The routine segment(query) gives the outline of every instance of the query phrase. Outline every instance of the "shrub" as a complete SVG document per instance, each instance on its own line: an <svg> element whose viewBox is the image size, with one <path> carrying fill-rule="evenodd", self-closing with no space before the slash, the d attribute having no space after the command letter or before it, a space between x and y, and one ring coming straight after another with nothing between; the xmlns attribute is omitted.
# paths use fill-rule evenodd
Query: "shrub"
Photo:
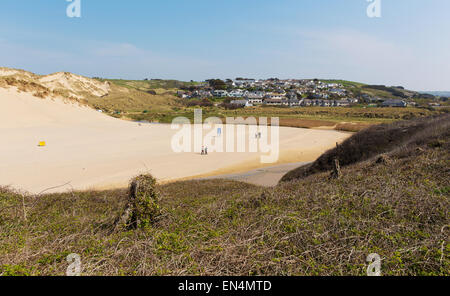
<svg viewBox="0 0 450 296"><path fill-rule="evenodd" d="M193 107L197 106L204 107L209 107L213 106L213 103L207 99L202 99L204 100L191 100L186 103L186 106L189 107Z"/></svg>
<svg viewBox="0 0 450 296"><path fill-rule="evenodd" d="M155 219L160 213L159 196L155 188L156 184L156 180L153 176L149 175L140 175L132 180L129 194L130 200L133 204L133 215L131 216L130 225L135 225L135 227L143 227L151 225L155 220Z"/></svg>
<svg viewBox="0 0 450 296"><path fill-rule="evenodd" d="M132 180L129 188L128 203L122 215L115 223L117 227L125 227L129 229L135 229L150 226L160 214L159 195L156 189L156 179L149 175L140 175Z"/></svg>

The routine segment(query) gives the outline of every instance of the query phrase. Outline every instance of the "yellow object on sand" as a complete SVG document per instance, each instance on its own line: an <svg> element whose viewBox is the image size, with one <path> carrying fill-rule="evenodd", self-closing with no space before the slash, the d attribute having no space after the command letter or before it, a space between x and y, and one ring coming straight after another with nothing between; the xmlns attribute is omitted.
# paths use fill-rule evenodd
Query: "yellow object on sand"
<svg viewBox="0 0 450 296"><path fill-rule="evenodd" d="M41 141L40 143L39 141L39 147L45 147L46 146L46 142L45 141Z"/></svg>

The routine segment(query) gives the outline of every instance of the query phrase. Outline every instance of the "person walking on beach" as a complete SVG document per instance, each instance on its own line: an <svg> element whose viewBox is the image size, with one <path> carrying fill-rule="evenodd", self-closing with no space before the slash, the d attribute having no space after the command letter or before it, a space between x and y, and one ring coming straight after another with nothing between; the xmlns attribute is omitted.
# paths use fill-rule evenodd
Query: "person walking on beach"
<svg viewBox="0 0 450 296"><path fill-rule="evenodd" d="M205 150L205 155L208 155L208 147L206 145Z"/></svg>
<svg viewBox="0 0 450 296"><path fill-rule="evenodd" d="M201 153L201 155L205 155L205 150L204 146L202 146Z"/></svg>

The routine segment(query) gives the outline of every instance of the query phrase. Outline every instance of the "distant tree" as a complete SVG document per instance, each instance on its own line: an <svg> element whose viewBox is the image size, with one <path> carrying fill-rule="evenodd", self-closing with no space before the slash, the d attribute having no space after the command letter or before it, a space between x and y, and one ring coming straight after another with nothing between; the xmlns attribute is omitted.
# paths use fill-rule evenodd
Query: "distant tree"
<svg viewBox="0 0 450 296"><path fill-rule="evenodd" d="M205 81L208 82L209 86L213 88L213 89L220 90L225 90L227 89L227 85L223 80L217 79L210 79Z"/></svg>
<svg viewBox="0 0 450 296"><path fill-rule="evenodd" d="M219 106L228 110L234 110L244 108L244 106L243 105L235 104L233 104L224 102Z"/></svg>
<svg viewBox="0 0 450 296"><path fill-rule="evenodd" d="M202 99L204 100L190 100L186 102L186 106L189 107L193 107L197 106L204 107L209 107L213 106L213 103L207 99Z"/></svg>
<svg viewBox="0 0 450 296"><path fill-rule="evenodd" d="M307 93L307 94L306 98L311 100L316 99L315 96L315 94L311 93Z"/></svg>

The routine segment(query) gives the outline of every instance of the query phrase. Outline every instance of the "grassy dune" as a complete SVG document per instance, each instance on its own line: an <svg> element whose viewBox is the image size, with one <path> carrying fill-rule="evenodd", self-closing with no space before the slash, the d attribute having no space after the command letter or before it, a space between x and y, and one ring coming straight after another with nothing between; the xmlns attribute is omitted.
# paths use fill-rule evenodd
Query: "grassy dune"
<svg viewBox="0 0 450 296"><path fill-rule="evenodd" d="M332 170L335 158L340 161L340 165L346 166L363 161L383 153L388 153L400 147L408 147L412 149L423 143L427 143L431 145L441 145L443 140L450 137L450 115L443 115L432 118L425 118L374 126L370 127L348 139L338 147L325 153L312 164L299 168L288 173L281 181L288 181L305 177L317 173Z"/></svg>
<svg viewBox="0 0 450 296"><path fill-rule="evenodd" d="M157 112L170 113L172 107L181 105L180 100L170 92L162 90L154 93L149 93L131 88L127 88L113 84L111 84L111 91L106 97L91 97L87 99L88 103L95 108L100 109L112 114L119 112L121 116L128 116L135 113L142 114L146 114L143 112L150 112L155 113Z"/></svg>
<svg viewBox="0 0 450 296"><path fill-rule="evenodd" d="M159 186L162 214L152 226L132 231L114 231L114 222L125 206L127 190L95 192L73 192L62 194L21 195L4 188L0 190L0 275L63 275L67 267L66 256L72 252L81 255L84 275L366 275L366 256L377 252L382 258L382 275L450 275L449 209L450 179L449 171L450 147L447 127L439 127L433 138L421 137L422 141L406 142L389 150L383 161L379 161L377 152L363 160L344 167L342 179L330 179L327 171L292 180L270 189L224 180L179 182Z"/></svg>

